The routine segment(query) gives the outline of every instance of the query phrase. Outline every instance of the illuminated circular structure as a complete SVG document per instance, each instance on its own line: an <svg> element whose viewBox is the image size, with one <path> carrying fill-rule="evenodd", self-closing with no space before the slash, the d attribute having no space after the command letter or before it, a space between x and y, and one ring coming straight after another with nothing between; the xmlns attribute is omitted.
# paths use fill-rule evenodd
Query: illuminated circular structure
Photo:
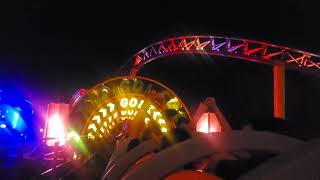
<svg viewBox="0 0 320 180"><path fill-rule="evenodd" d="M159 82L143 77L135 77L127 76L125 77L119 77L105 81L88 90L84 96L74 105L71 114L71 122L74 128L86 138L90 141L102 138L107 138L111 135L117 135L126 127L124 122L137 121L141 122L146 126L156 127L159 133L165 133L170 129L183 121L188 122L190 118L190 115L187 109L181 100L168 88Z"/></svg>
<svg viewBox="0 0 320 180"><path fill-rule="evenodd" d="M130 61L130 67L124 67L128 69L123 69L123 73L128 73L129 69L131 75L136 75L142 66L156 59L170 55L185 54L203 54L219 56L223 56L262 63L269 64L284 64L295 68L319 71L320 69L320 56L315 54L282 46L256 41L244 39L227 37L209 36L180 36L182 37L171 38L157 42L143 49L133 56L133 57Z"/></svg>

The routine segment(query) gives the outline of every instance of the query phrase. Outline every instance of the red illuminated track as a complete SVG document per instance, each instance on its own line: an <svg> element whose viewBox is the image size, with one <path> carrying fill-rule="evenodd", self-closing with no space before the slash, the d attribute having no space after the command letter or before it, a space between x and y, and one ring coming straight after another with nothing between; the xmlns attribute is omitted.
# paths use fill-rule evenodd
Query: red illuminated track
<svg viewBox="0 0 320 180"><path fill-rule="evenodd" d="M183 36L164 40L153 44L143 49L132 57L131 61L130 74L135 76L142 66L158 58L170 55L183 54L181 53L192 54L203 54L219 56L223 56L235 58L249 61L253 61L268 64L273 64L280 63L302 69L313 70L320 71L320 55L318 55L286 47L251 40L225 37L209 36Z"/></svg>

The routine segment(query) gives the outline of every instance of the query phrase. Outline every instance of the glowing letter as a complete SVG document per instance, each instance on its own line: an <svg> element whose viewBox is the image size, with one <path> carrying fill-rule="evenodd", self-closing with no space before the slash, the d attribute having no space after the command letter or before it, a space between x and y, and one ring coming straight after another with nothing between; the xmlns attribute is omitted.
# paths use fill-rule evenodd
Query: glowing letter
<svg viewBox="0 0 320 180"><path fill-rule="evenodd" d="M129 116L132 116L134 112L133 110L129 110L127 111Z"/></svg>
<svg viewBox="0 0 320 180"><path fill-rule="evenodd" d="M128 99L126 98L122 98L120 101L121 108L122 107L124 108L128 106Z"/></svg>
<svg viewBox="0 0 320 180"><path fill-rule="evenodd" d="M127 112L123 110L122 109L121 114L122 116L126 115Z"/></svg>
<svg viewBox="0 0 320 180"><path fill-rule="evenodd" d="M141 100L138 106L139 110L141 108L144 102L144 100Z"/></svg>
<svg viewBox="0 0 320 180"><path fill-rule="evenodd" d="M132 98L129 103L129 106L134 107L137 105L138 101L136 98Z"/></svg>

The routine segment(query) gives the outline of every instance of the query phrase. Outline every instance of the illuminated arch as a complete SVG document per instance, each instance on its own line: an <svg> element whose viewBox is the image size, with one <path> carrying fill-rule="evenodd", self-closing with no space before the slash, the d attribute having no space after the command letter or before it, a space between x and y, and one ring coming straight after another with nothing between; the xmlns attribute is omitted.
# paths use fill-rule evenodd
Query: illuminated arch
<svg viewBox="0 0 320 180"><path fill-rule="evenodd" d="M120 130L120 126L123 121L129 121L138 119L143 120L145 124L154 123L159 129L163 133L167 132L168 128L175 125L179 120L183 119L187 121L190 120L190 113L182 101L174 92L164 85L152 79L141 77L124 76L107 80L89 89L74 105L70 116L72 126L80 133L89 140L103 138L107 138L112 134L117 134ZM177 113L169 118L165 112L173 111Z"/></svg>
<svg viewBox="0 0 320 180"><path fill-rule="evenodd" d="M157 42L143 49L133 56L133 57L130 61L130 74L135 76L142 66L156 59L170 55L174 55L187 53L196 54L203 54L219 56L223 56L262 63L269 64L283 64L302 69L314 70L319 71L320 69L320 56L315 54L282 46L275 45L263 42L229 37L207 36L182 36L180 37L172 38ZM128 69L123 69L124 73L128 73Z"/></svg>

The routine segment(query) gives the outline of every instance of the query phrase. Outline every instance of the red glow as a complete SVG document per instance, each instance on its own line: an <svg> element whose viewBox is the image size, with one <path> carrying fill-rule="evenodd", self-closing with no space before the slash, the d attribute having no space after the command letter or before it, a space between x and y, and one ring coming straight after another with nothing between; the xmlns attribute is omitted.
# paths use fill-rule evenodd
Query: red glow
<svg viewBox="0 0 320 180"><path fill-rule="evenodd" d="M65 128L65 123L67 122L69 114L69 104L61 104L49 103L47 111L46 124L44 136L45 141L48 146L54 146L58 141L58 145L61 146L65 144L65 139L66 135Z"/></svg>
<svg viewBox="0 0 320 180"><path fill-rule="evenodd" d="M196 127L196 131L199 132L207 133L216 132L221 132L221 126L215 114L213 113L203 113L197 123Z"/></svg>
<svg viewBox="0 0 320 180"><path fill-rule="evenodd" d="M285 72L284 65L282 65L278 64L280 65L276 65L273 67L274 79L274 117L278 118L285 119Z"/></svg>
<svg viewBox="0 0 320 180"><path fill-rule="evenodd" d="M137 56L135 60L135 64L134 65L136 66L140 64L141 60L142 59Z"/></svg>
<svg viewBox="0 0 320 180"><path fill-rule="evenodd" d="M179 171L175 172L168 176L169 177L163 178L166 180L181 180L179 179L188 180L220 180L222 179L214 175L201 172L197 171L185 170L183 171Z"/></svg>

